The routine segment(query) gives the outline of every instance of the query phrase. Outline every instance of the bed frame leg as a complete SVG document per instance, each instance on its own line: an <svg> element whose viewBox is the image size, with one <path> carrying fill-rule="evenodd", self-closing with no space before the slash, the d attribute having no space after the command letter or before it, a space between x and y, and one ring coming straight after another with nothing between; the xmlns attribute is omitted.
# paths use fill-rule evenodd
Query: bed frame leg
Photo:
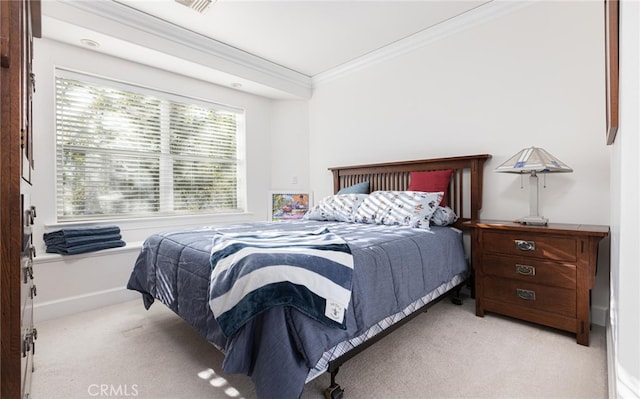
<svg viewBox="0 0 640 399"><path fill-rule="evenodd" d="M461 285L454 289L454 290L451 297L451 302L456 305L462 305L463 303L463 301L461 293L462 285Z"/></svg>
<svg viewBox="0 0 640 399"><path fill-rule="evenodd" d="M339 367L332 371L331 372L331 383L330 387L325 390L325 399L342 399L344 391L335 381L335 378L339 370Z"/></svg>

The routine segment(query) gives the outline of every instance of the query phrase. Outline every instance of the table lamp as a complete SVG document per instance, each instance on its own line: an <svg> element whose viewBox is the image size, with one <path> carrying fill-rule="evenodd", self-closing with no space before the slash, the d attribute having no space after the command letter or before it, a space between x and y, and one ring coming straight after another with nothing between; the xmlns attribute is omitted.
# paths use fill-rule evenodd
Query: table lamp
<svg viewBox="0 0 640 399"><path fill-rule="evenodd" d="M566 173L573 172L573 169L562 162L542 148L534 147L530 147L522 150L498 167L493 171L498 172L525 174L529 174L530 206L530 212L529 216L522 217L518 221L523 224L532 225L546 225L549 220L539 215L538 210L538 173Z"/></svg>

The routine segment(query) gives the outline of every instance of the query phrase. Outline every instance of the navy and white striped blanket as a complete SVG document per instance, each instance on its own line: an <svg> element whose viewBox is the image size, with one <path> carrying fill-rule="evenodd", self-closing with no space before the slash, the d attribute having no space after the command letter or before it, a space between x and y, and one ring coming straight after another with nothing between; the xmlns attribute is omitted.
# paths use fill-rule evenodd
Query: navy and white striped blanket
<svg viewBox="0 0 640 399"><path fill-rule="evenodd" d="M352 285L353 261L350 248L342 238L325 228L320 230L294 232L290 231L268 232L253 234L228 234L218 233L214 234L210 260L212 266L209 293L209 305L225 336L230 337L243 325L261 312L276 306L292 306L308 316L329 326L346 329L345 312L350 302Z"/></svg>

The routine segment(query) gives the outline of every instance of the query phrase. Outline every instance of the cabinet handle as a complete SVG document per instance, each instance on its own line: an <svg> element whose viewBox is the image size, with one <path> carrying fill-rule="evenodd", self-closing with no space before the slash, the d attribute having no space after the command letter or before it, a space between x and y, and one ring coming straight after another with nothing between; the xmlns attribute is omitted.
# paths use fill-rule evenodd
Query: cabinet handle
<svg viewBox="0 0 640 399"><path fill-rule="evenodd" d="M516 273L518 274L528 276L535 276L535 267L527 265L517 264L515 265Z"/></svg>
<svg viewBox="0 0 640 399"><path fill-rule="evenodd" d="M30 338L28 334L23 340L22 343L22 356L23 358L27 356L27 354L30 350Z"/></svg>
<svg viewBox="0 0 640 399"><path fill-rule="evenodd" d="M35 354L35 341L37 338L37 328L32 328L31 330L26 332L25 336L22 342L22 357L26 357L30 350L34 356Z"/></svg>
<svg viewBox="0 0 640 399"><path fill-rule="evenodd" d="M515 242L516 248L523 251L531 251L535 250L535 242L533 241L518 240L514 240Z"/></svg>
<svg viewBox="0 0 640 399"><path fill-rule="evenodd" d="M526 300L535 300L536 296L535 291L522 289L516 289L516 295L520 298Z"/></svg>

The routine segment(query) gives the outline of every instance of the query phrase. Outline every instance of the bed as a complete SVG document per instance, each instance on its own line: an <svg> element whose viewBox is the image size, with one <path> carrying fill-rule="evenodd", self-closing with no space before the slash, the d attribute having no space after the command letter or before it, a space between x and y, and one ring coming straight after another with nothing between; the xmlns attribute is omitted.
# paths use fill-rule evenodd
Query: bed
<svg viewBox="0 0 640 399"><path fill-rule="evenodd" d="M337 372L343 363L414 317L440 299L457 292L467 281L469 273L462 240L462 222L478 218L482 197L482 172L484 163L490 155L477 155L331 168L334 193L367 182L372 193L406 191L411 187L411 177L417 181L418 172L450 170L443 205L452 209L458 217L454 225L417 228L351 220L308 220L284 222L256 222L153 234L147 239L136 262L127 287L141 293L145 307L150 307L157 299L185 320L208 341L225 354L223 370L229 373L243 373L251 376L259 398L299 398L306 382L325 372L331 373L331 385L324 394L329 398L341 398L343 390L336 382ZM220 279L223 261L213 262L224 249L235 248L257 238L258 234L260 239L288 240L309 247L307 240L332 239L329 246L339 254L328 261L344 266L337 272L341 277L334 280L341 290L339 295L348 295L346 304L326 300L325 313L296 300L258 309L248 316L244 309L227 318L211 311L220 299L213 294L218 288L214 273ZM314 297L301 282L295 285L295 298ZM256 297L271 300L273 292ZM255 298L245 301L241 303L256 303ZM309 303L319 302L315 297Z"/></svg>

